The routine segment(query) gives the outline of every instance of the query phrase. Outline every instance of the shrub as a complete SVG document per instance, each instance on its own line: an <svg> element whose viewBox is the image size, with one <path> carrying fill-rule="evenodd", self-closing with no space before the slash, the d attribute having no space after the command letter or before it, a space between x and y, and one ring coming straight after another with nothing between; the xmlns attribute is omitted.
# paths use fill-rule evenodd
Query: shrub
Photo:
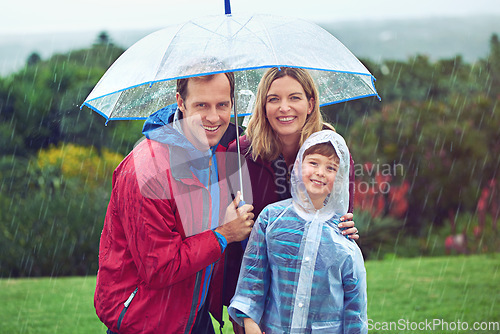
<svg viewBox="0 0 500 334"><path fill-rule="evenodd" d="M3 159L0 165L2 174L10 175L10 184L16 185L10 188L4 180L0 195L0 219L2 228L0 236L0 277L37 276L83 275L96 273L99 238L107 205L109 200L111 173L121 159L121 156L104 150L100 154L94 147L84 147L68 144L69 145L52 146L45 150L41 150L36 157L29 161L17 158Z"/></svg>

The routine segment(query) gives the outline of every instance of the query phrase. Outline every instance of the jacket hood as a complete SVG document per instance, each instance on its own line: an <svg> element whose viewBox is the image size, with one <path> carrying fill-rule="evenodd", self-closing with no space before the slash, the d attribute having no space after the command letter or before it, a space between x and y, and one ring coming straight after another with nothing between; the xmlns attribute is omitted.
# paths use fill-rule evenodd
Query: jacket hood
<svg viewBox="0 0 500 334"><path fill-rule="evenodd" d="M350 156L347 146L343 137L334 131L328 130L322 130L311 135L304 143L300 149L295 161L291 178L291 191L293 200L299 214L305 219L311 218L311 215L319 214L322 219L338 218L347 213L349 202L349 178ZM316 210L306 190L304 182L302 180L302 167L304 152L310 147L314 145L329 142L332 144L340 160L332 192L326 197L324 205L322 209Z"/></svg>
<svg viewBox="0 0 500 334"><path fill-rule="evenodd" d="M148 117L143 127L143 133L146 138L168 145L172 153L171 156L178 158L182 157L178 163L182 164L186 163L186 159L189 159L190 165L197 169L203 169L208 168L211 150L201 151L194 147L192 143L186 139L186 137L175 128L173 121L175 113L177 109L177 104L173 104L159 110Z"/></svg>
<svg viewBox="0 0 500 334"><path fill-rule="evenodd" d="M145 122L143 128L143 134L147 137L150 132L164 125L173 123L174 117L177 110L177 105L178 104L174 103L159 110L149 116ZM226 130L219 143L219 145L227 149L230 143L234 142L237 137L236 127L233 122L230 122ZM243 134L244 130L241 126L238 126L238 130L239 134Z"/></svg>
<svg viewBox="0 0 500 334"><path fill-rule="evenodd" d="M173 121L175 113L177 109L177 105L178 104L174 103L158 110L147 118L144 124L142 132L147 138L149 133L160 127L167 124L171 124Z"/></svg>

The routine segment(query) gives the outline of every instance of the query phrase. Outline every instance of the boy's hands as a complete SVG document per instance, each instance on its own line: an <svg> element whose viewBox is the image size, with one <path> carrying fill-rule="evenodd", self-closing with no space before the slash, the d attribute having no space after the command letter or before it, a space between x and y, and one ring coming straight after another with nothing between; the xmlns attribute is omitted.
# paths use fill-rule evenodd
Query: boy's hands
<svg viewBox="0 0 500 334"><path fill-rule="evenodd" d="M260 328L256 322L251 318L244 318L244 322L245 334L262 334L262 332Z"/></svg>
<svg viewBox="0 0 500 334"><path fill-rule="evenodd" d="M240 200L240 192L238 192L234 200L229 205L225 213L224 224L214 230L225 237L228 243L239 241L241 241L248 237L254 224L254 215L251 211L253 210L253 205L248 204L238 207Z"/></svg>
<svg viewBox="0 0 500 334"><path fill-rule="evenodd" d="M244 327L241 326L235 321L230 317L229 317L232 324L234 334L245 334L245 330Z"/></svg>
<svg viewBox="0 0 500 334"><path fill-rule="evenodd" d="M343 235L348 235L349 238L355 240L359 239L358 230L354 225L355 225L354 221L353 220L353 215L352 213L348 213L346 214L340 218L341 223L337 226L341 229L345 228L346 229L341 231Z"/></svg>

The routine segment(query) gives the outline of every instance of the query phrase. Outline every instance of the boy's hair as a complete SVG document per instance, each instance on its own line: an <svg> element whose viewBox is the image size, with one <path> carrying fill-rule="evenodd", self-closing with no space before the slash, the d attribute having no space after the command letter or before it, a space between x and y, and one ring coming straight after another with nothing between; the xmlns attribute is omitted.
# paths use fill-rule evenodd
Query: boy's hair
<svg viewBox="0 0 500 334"><path fill-rule="evenodd" d="M325 142L317 144L316 144L306 149L303 154L303 159L302 157L303 161L307 155L315 154L319 154L324 156L327 157L333 157L336 163L340 163L340 160L334 147L330 142Z"/></svg>

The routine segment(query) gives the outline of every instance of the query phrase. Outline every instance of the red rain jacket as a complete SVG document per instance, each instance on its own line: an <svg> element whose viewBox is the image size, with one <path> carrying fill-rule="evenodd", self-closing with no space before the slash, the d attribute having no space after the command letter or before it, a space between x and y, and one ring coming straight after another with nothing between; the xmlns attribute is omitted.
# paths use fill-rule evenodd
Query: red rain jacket
<svg viewBox="0 0 500 334"><path fill-rule="evenodd" d="M215 266L207 301L212 314L221 322L222 312L222 302L221 289L223 269L223 259L219 242L214 232L209 229L200 233L196 231L210 225L211 209L210 194L185 165L170 166L171 147L146 138L122 162L113 173L112 192L100 241L99 268L94 302L97 314L103 323L112 331L122 333L189 333L198 311L205 270L209 264L219 261ZM216 153L220 176L225 174L225 163L221 153ZM228 201L221 184L221 217L225 211ZM225 151L225 147L219 145L217 152ZM184 226L191 226L193 231L185 231ZM172 156L177 156L180 151L173 151Z"/></svg>

